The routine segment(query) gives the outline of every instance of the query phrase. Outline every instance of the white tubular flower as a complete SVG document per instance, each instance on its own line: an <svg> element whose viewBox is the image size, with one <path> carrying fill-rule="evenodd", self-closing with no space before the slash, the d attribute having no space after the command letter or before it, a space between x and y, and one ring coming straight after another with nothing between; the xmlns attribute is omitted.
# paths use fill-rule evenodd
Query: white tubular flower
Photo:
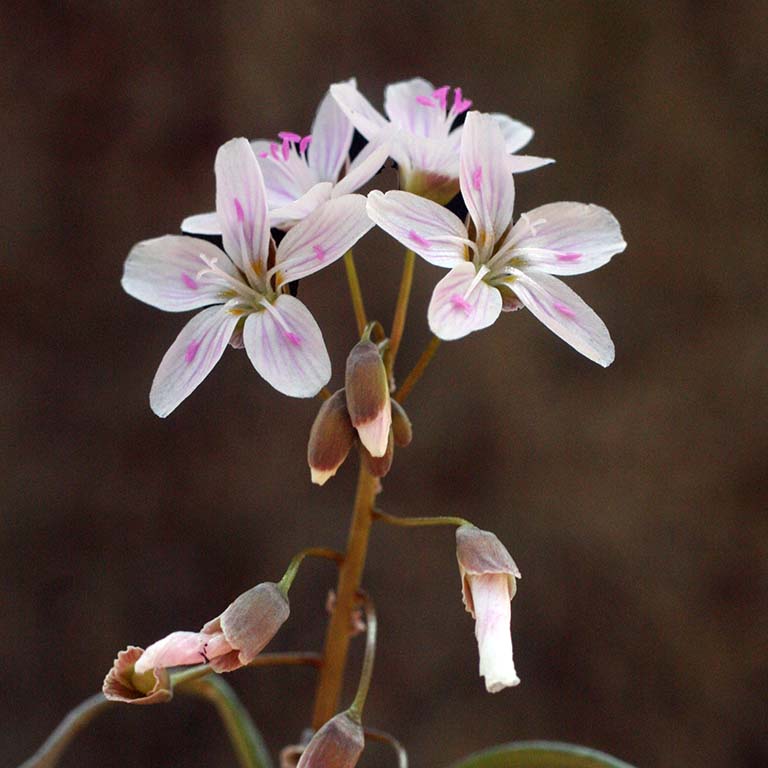
<svg viewBox="0 0 768 768"><path fill-rule="evenodd" d="M232 139L218 150L215 166L217 184L216 205L225 250L199 239L183 236L167 236L139 243L132 249L125 264L122 286L131 296L163 310L174 312L204 308L187 323L160 363L150 391L150 404L156 415L167 417L204 379L221 357L229 341L241 340L256 371L277 390L292 397L312 397L328 382L332 369L320 329L304 303L288 293L288 283L315 273L339 259L372 225L366 214L365 199L362 195L343 195L322 205L288 233L277 248L271 239L262 173L247 139Z"/></svg>
<svg viewBox="0 0 768 768"><path fill-rule="evenodd" d="M389 85L385 90L384 108L387 118L379 113L358 90L354 80L331 85L330 92L360 133L372 143L389 143L391 157L398 164L402 189L443 203L451 199L458 191L459 168L458 155L463 127L454 125L455 120L470 108L473 102L464 98L461 88L454 88L452 102L449 106L451 88L447 85L437 88L422 77ZM529 142L533 135L531 128L503 114L493 114L492 118L503 133L510 171L519 173L551 163L551 159L514 154Z"/></svg>
<svg viewBox="0 0 768 768"><path fill-rule="evenodd" d="M369 143L350 165L348 157L354 129L352 124L327 91L319 106L309 134L304 136L288 131L278 133L278 141L254 140L251 144L262 172L266 193L270 226L287 231L327 201L356 191L370 180L383 166L389 155L388 146ZM216 213L205 213L188 217L182 222L181 229L185 234L208 236L221 235L221 228ZM355 87L353 79L346 83Z"/></svg>
<svg viewBox="0 0 768 768"><path fill-rule="evenodd" d="M376 224L431 264L452 270L435 287L427 313L431 330L443 340L457 339L493 324L502 312L525 306L547 327L582 354L605 367L614 360L614 346L607 328L596 314L571 289L552 275L572 275L587 272L602 266L626 247L618 222L606 208L568 201L545 205L524 214L512 225L515 190L503 133L493 116L471 111L465 122L459 159L461 191L471 220L468 226L448 210L431 201L403 191L371 192L368 197L368 213Z"/></svg>
<svg viewBox="0 0 768 768"><path fill-rule="evenodd" d="M511 614L510 603L516 592L516 578L520 578L520 572L506 549L493 533L468 525L457 528L457 556L462 584L462 596L466 608L476 620L475 632L480 655L479 674L485 678L486 687L489 692L496 693L507 687L516 686L520 681L514 668L510 627Z"/></svg>

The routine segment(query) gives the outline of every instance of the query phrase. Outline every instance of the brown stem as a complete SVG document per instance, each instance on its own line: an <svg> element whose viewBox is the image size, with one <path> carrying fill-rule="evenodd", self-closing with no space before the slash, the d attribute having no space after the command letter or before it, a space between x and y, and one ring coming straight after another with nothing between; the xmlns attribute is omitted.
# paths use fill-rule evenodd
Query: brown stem
<svg viewBox="0 0 768 768"><path fill-rule="evenodd" d="M339 569L335 608L328 625L313 714L313 728L317 730L337 713L344 675L350 638L350 618L356 606L358 592L366 558L372 518L372 511L379 480L369 473L361 461L357 487L345 558Z"/></svg>
<svg viewBox="0 0 768 768"><path fill-rule="evenodd" d="M395 361L403 335L410 295L412 286L415 261L415 253L409 249L405 255L402 276L391 329L389 346L385 354L385 362L390 379L392 378Z"/></svg>
<svg viewBox="0 0 768 768"><path fill-rule="evenodd" d="M436 352L440 344L440 340L437 336L433 336L417 362L406 378L401 387L399 387L395 395L395 399L400 403L404 402L408 395L415 385L420 379Z"/></svg>

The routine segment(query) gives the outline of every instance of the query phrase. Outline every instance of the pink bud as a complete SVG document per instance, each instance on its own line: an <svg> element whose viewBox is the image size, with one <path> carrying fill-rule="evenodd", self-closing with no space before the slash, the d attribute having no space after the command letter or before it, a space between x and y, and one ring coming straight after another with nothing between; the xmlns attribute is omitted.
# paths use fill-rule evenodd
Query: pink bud
<svg viewBox="0 0 768 768"><path fill-rule="evenodd" d="M312 482L321 486L334 475L346 458L355 438L355 433L347 410L345 393L343 389L336 392L321 405L310 432L308 447L308 463L310 468Z"/></svg>
<svg viewBox="0 0 768 768"><path fill-rule="evenodd" d="M392 417L386 371L378 348L373 342L364 340L357 343L347 358L345 380L346 403L351 422L357 431L361 442L373 457L381 457L386 453Z"/></svg>

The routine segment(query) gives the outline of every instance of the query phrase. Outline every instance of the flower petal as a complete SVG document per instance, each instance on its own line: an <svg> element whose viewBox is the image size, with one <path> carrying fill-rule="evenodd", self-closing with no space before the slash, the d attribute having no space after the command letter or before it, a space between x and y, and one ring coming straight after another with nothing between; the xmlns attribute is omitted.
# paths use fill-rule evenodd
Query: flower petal
<svg viewBox="0 0 768 768"><path fill-rule="evenodd" d="M318 180L336 182L349 152L354 128L351 122L328 91L321 102L311 128L312 141L309 147L309 165L318 174ZM346 82L354 87L354 80Z"/></svg>
<svg viewBox="0 0 768 768"><path fill-rule="evenodd" d="M276 256L277 287L309 275L333 263L355 244L373 225L366 212L365 199L362 195L344 195L325 202L309 216L291 229L278 246Z"/></svg>
<svg viewBox="0 0 768 768"><path fill-rule="evenodd" d="M296 200L280 207L270 210L269 218L271 226L286 231L305 218L331 197L334 185L330 182L319 182L302 196Z"/></svg>
<svg viewBox="0 0 768 768"><path fill-rule="evenodd" d="M514 206L514 182L507 163L507 153L502 133L493 117L476 112L470 112L462 129L460 164L460 187L469 212L477 228L477 241L482 253L489 252L510 224Z"/></svg>
<svg viewBox="0 0 768 768"><path fill-rule="evenodd" d="M541 206L522 215L511 231L509 239L514 245L514 256L523 256L527 269L562 275L585 273L602 266L626 247L618 221L608 210L596 205L571 202L561 202Z"/></svg>
<svg viewBox="0 0 768 768"><path fill-rule="evenodd" d="M261 171L251 146L245 138L231 140L219 148L215 161L216 187L216 208L222 230L224 249L237 265L258 285L257 276L265 272L268 255L269 229L266 194Z"/></svg>
<svg viewBox="0 0 768 768"><path fill-rule="evenodd" d="M204 651L204 640L198 632L182 631L176 631L149 646L135 663L135 673L142 674L151 669L202 663L206 659L201 652Z"/></svg>
<svg viewBox="0 0 768 768"><path fill-rule="evenodd" d="M499 113L490 113L492 117L501 130L504 140L507 152L511 154L516 152L530 142L534 134L533 129L523 123L513 119L505 114Z"/></svg>
<svg viewBox="0 0 768 768"><path fill-rule="evenodd" d="M185 311L227 301L221 294L228 287L222 278L208 270L202 256L234 278L239 274L226 255L216 246L197 238L170 235L141 242L133 247L126 260L121 285L128 294L146 303L163 310L174 312Z"/></svg>
<svg viewBox="0 0 768 768"><path fill-rule="evenodd" d="M456 215L434 202L408 192L390 191L385 194L377 189L368 194L367 207L369 217L386 232L430 263L445 268L450 268L466 260L468 236L465 226Z"/></svg>
<svg viewBox="0 0 768 768"><path fill-rule="evenodd" d="M356 129L369 141L375 138L379 131L387 125L387 121L358 90L353 80L330 85L330 92L337 103L349 118Z"/></svg>
<svg viewBox="0 0 768 768"><path fill-rule="evenodd" d="M430 82L422 78L413 79L388 85L385 90L384 106L385 112L393 124L399 128L422 137L444 138L446 131L446 118L445 111L438 101L431 98L436 88Z"/></svg>
<svg viewBox="0 0 768 768"><path fill-rule="evenodd" d="M189 235L221 236L221 228L218 217L217 212L209 212L186 217L181 224L182 233Z"/></svg>
<svg viewBox="0 0 768 768"><path fill-rule="evenodd" d="M538 272L531 274L515 271L514 280L509 283L511 289L531 312L553 332L589 359L605 367L614 361L614 346L607 328L599 317L580 297L561 281L547 274Z"/></svg>
<svg viewBox="0 0 768 768"><path fill-rule="evenodd" d="M292 147L286 160L276 143L263 140L251 141L251 147L255 154L263 176L269 210L287 205L300 198L321 180L318 175Z"/></svg>
<svg viewBox="0 0 768 768"><path fill-rule="evenodd" d="M514 154L508 156L508 168L511 173L521 173L536 169L556 162L551 158L542 158L537 156L525 155L518 155Z"/></svg>
<svg viewBox="0 0 768 768"><path fill-rule="evenodd" d="M390 153L389 145L385 143L380 144L370 141L366 146L357 156L342 179L336 184L333 190L333 196L336 197L354 192L368 182L384 165Z"/></svg>
<svg viewBox="0 0 768 768"><path fill-rule="evenodd" d="M152 383L150 394L150 406L159 417L166 417L202 382L222 356L238 321L238 317L222 307L214 306L203 310L192 318L182 330L163 358Z"/></svg>
<svg viewBox="0 0 768 768"><path fill-rule="evenodd" d="M245 322L243 338L247 353L252 363L261 376L276 389L284 394L295 397L313 397L330 379L331 365L320 329L309 311L300 300L284 293L264 311L249 315Z"/></svg>
<svg viewBox="0 0 768 768"><path fill-rule="evenodd" d="M474 331L490 326L501 315L502 299L499 290L479 279L474 265L470 262L463 262L452 269L435 287L428 309L429 326L433 333L443 340L452 340L460 338Z"/></svg>

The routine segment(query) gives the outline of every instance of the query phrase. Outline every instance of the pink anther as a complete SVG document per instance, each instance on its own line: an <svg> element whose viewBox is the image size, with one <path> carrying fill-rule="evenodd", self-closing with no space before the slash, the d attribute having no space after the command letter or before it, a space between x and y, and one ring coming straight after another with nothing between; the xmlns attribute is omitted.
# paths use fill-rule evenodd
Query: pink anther
<svg viewBox="0 0 768 768"><path fill-rule="evenodd" d="M202 342L194 340L187 346L185 353L185 362L188 364L192 362L195 358Z"/></svg>
<svg viewBox="0 0 768 768"><path fill-rule="evenodd" d="M578 253L561 253L557 255L557 260L560 262L575 262L581 259L582 254Z"/></svg>
<svg viewBox="0 0 768 768"><path fill-rule="evenodd" d="M287 141L291 143L301 142L301 136L293 132L287 131L282 131L278 133L278 137L284 141Z"/></svg>
<svg viewBox="0 0 768 768"><path fill-rule="evenodd" d="M322 262L326 258L326 254L323 248L319 244L315 244L313 247L313 251L317 260Z"/></svg>
<svg viewBox="0 0 768 768"><path fill-rule="evenodd" d="M307 148L312 141L312 135L305 135L300 141L299 147L299 151L302 155L305 153Z"/></svg>
<svg viewBox="0 0 768 768"><path fill-rule="evenodd" d="M181 277L184 283L189 289L194 290L198 290L198 285L195 279L190 276L190 275L186 273L182 273Z"/></svg>
<svg viewBox="0 0 768 768"><path fill-rule="evenodd" d="M269 153L265 151L263 151L259 153L259 157L263 158L267 158L269 155Z"/></svg>
<svg viewBox="0 0 768 768"><path fill-rule="evenodd" d="M559 312L567 317L572 318L576 317L576 313L572 308L567 305L560 302L554 302L553 307Z"/></svg>
<svg viewBox="0 0 768 768"><path fill-rule="evenodd" d="M472 185L475 190L481 190L482 186L482 167L477 167L472 174Z"/></svg>
<svg viewBox="0 0 768 768"><path fill-rule="evenodd" d="M424 248L429 248L431 244L428 240L421 236L413 230L409 230L408 236L413 242L420 246Z"/></svg>
<svg viewBox="0 0 768 768"><path fill-rule="evenodd" d="M454 88L454 102L452 110L455 115L458 115L469 109L472 105L472 101L463 98L461 87Z"/></svg>
<svg viewBox="0 0 768 768"><path fill-rule="evenodd" d="M234 204L237 218L240 223L243 223L245 218L243 206L242 205L238 198L234 198Z"/></svg>
<svg viewBox="0 0 768 768"><path fill-rule="evenodd" d="M416 97L416 102L420 104L429 107L436 107L436 105L432 99L426 96L420 95Z"/></svg>
<svg viewBox="0 0 768 768"><path fill-rule="evenodd" d="M280 159L279 154L279 146L275 143L271 143L270 146L270 150L272 157L277 161L281 160Z"/></svg>
<svg viewBox="0 0 768 768"><path fill-rule="evenodd" d="M450 300L455 308L463 310L465 314L469 315L473 305L458 293L451 295Z"/></svg>
<svg viewBox="0 0 768 768"><path fill-rule="evenodd" d="M287 161L289 157L290 149L291 144L290 141L284 138L283 140L281 149L282 153L282 157L284 161Z"/></svg>
<svg viewBox="0 0 768 768"><path fill-rule="evenodd" d="M432 93L432 97L438 100L442 109L445 110L447 106L447 95L451 87L446 85L437 89Z"/></svg>

